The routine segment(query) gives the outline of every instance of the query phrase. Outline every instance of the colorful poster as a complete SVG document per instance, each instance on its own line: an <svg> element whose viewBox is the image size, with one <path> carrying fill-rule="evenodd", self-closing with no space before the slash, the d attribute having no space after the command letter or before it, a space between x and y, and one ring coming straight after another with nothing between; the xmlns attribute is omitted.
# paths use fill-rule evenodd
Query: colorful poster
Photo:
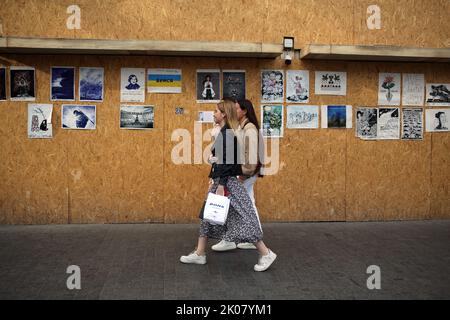
<svg viewBox="0 0 450 320"><path fill-rule="evenodd" d="M6 101L6 68L2 67L0 69L0 101Z"/></svg>
<svg viewBox="0 0 450 320"><path fill-rule="evenodd" d="M399 108L387 108L381 107L378 109L377 132L377 139L399 139L400 135L400 112Z"/></svg>
<svg viewBox="0 0 450 320"><path fill-rule="evenodd" d="M221 98L220 91L220 69L198 69L197 72L197 82L196 80L197 88L197 103L216 103L220 102Z"/></svg>
<svg viewBox="0 0 450 320"><path fill-rule="evenodd" d="M35 69L31 67L10 66L10 99L13 101L35 101Z"/></svg>
<svg viewBox="0 0 450 320"><path fill-rule="evenodd" d="M28 104L28 138L52 138L52 114L53 104Z"/></svg>
<svg viewBox="0 0 450 320"><path fill-rule="evenodd" d="M62 105L62 109L61 113L62 121L61 121L63 129L71 129L92 130L96 129L96 105Z"/></svg>
<svg viewBox="0 0 450 320"><path fill-rule="evenodd" d="M423 106L425 97L425 81L424 74L412 74L406 73L402 75L403 79L402 101L402 105L407 106Z"/></svg>
<svg viewBox="0 0 450 320"><path fill-rule="evenodd" d="M377 128L378 112L377 108L363 107L358 107L356 111L356 136L362 139L377 139Z"/></svg>
<svg viewBox="0 0 450 320"><path fill-rule="evenodd" d="M284 97L284 70L261 70L261 103L283 103Z"/></svg>
<svg viewBox="0 0 450 320"><path fill-rule="evenodd" d="M436 83L432 84L427 84L426 87L426 105L429 106L450 106L450 84Z"/></svg>
<svg viewBox="0 0 450 320"><path fill-rule="evenodd" d="M120 97L120 102L145 102L145 68L121 68L121 74Z"/></svg>
<svg viewBox="0 0 450 320"><path fill-rule="evenodd" d="M288 70L286 77L287 81L286 86L286 98L287 102L296 103L308 103L310 94L309 87L309 71L303 70Z"/></svg>
<svg viewBox="0 0 450 320"><path fill-rule="evenodd" d="M81 67L79 73L79 97L80 101L101 102L103 101L104 83L104 68L97 68Z"/></svg>
<svg viewBox="0 0 450 320"><path fill-rule="evenodd" d="M319 127L319 107L312 105L287 105L287 123L286 127L290 129L315 129Z"/></svg>
<svg viewBox="0 0 450 320"><path fill-rule="evenodd" d="M122 105L120 108L120 128L125 129L150 129L154 128L154 106L151 105L147 106L140 106L134 105L130 106Z"/></svg>
<svg viewBox="0 0 450 320"><path fill-rule="evenodd" d="M429 132L448 132L450 127L450 122L449 124L450 116L450 108L445 108L447 109L427 109L426 112L426 131Z"/></svg>
<svg viewBox="0 0 450 320"><path fill-rule="evenodd" d="M261 108L261 121L263 133L263 137L269 137L274 138L283 137L284 118L283 111L283 105L263 105Z"/></svg>
<svg viewBox="0 0 450 320"><path fill-rule="evenodd" d="M148 69L147 80L147 91L150 93L182 93L182 69Z"/></svg>
<svg viewBox="0 0 450 320"><path fill-rule="evenodd" d="M402 140L423 140L423 108L404 108L402 111Z"/></svg>
<svg viewBox="0 0 450 320"><path fill-rule="evenodd" d="M323 128L352 128L352 106L348 105L322 105L321 126Z"/></svg>
<svg viewBox="0 0 450 320"><path fill-rule="evenodd" d="M315 71L315 95L340 95L345 96L346 94L347 76L347 72L323 71Z"/></svg>
<svg viewBox="0 0 450 320"><path fill-rule="evenodd" d="M75 67L51 67L51 76L50 93L51 101L75 101Z"/></svg>
<svg viewBox="0 0 450 320"><path fill-rule="evenodd" d="M222 75L223 73L223 81L222 79L223 86L222 90L224 98L229 98L239 100L244 100L246 97L246 81L245 70L223 70Z"/></svg>
<svg viewBox="0 0 450 320"><path fill-rule="evenodd" d="M378 105L393 105L400 106L401 79L401 73L379 73L379 78L378 101Z"/></svg>

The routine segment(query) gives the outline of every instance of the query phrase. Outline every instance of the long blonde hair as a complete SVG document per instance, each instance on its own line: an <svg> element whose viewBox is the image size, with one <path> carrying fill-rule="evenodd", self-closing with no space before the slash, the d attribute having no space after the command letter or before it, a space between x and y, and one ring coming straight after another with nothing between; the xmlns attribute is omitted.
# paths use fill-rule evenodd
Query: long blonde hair
<svg viewBox="0 0 450 320"><path fill-rule="evenodd" d="M226 117L225 120L227 125L234 131L238 129L239 125L238 117L237 115L235 102L229 99L224 99L224 100L217 104L218 109L223 113L225 113Z"/></svg>

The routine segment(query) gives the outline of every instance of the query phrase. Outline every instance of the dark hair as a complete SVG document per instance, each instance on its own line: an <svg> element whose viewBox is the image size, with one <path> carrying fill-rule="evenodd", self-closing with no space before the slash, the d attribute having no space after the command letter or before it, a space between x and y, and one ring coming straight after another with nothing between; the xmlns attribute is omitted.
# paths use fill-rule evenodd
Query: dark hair
<svg viewBox="0 0 450 320"><path fill-rule="evenodd" d="M446 113L444 112L440 111L442 112L437 112L435 115L436 118L440 119L440 117L443 113L444 114Z"/></svg>
<svg viewBox="0 0 450 320"><path fill-rule="evenodd" d="M131 74L130 76L129 74L128 81L129 82L130 82L132 78L136 78L136 80L138 80L137 76L133 74Z"/></svg>
<svg viewBox="0 0 450 320"><path fill-rule="evenodd" d="M242 100L237 101L238 104L242 111L247 111L246 115L249 122L253 123L259 132L260 128L255 111L253 106L250 100L246 99Z"/></svg>

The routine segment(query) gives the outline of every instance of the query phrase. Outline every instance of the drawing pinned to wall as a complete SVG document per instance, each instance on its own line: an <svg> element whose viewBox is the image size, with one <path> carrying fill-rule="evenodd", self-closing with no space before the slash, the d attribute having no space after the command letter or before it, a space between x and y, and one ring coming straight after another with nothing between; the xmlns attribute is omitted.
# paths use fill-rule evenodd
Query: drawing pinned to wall
<svg viewBox="0 0 450 320"><path fill-rule="evenodd" d="M197 88L197 103L216 103L220 102L221 97L220 92L220 69L198 69L197 72L197 82L196 80Z"/></svg>
<svg viewBox="0 0 450 320"><path fill-rule="evenodd" d="M67 129L79 129L86 130L84 129L92 130L96 129L96 105L62 105L62 110L61 114L62 120L62 128Z"/></svg>
<svg viewBox="0 0 450 320"><path fill-rule="evenodd" d="M312 105L288 105L286 111L287 109L287 122L286 127L290 129L314 129L318 128L319 124L318 119L319 121L319 107Z"/></svg>
<svg viewBox="0 0 450 320"><path fill-rule="evenodd" d="M378 105L400 105L401 80L401 73L379 73L378 101Z"/></svg>
<svg viewBox="0 0 450 320"><path fill-rule="evenodd" d="M347 76L346 72L322 71L315 71L315 95L341 95L345 96L346 94Z"/></svg>
<svg viewBox="0 0 450 320"><path fill-rule="evenodd" d="M214 123L214 112L212 111L199 111L198 114L198 122L207 123Z"/></svg>
<svg viewBox="0 0 450 320"><path fill-rule="evenodd" d="M80 101L103 102L104 80L104 68L97 68L81 67L79 71L79 97Z"/></svg>
<svg viewBox="0 0 450 320"><path fill-rule="evenodd" d="M403 80L402 99L402 105L407 106L422 106L424 103L425 94L424 96L425 85L425 81L424 74L410 74L406 73L402 75Z"/></svg>
<svg viewBox="0 0 450 320"><path fill-rule="evenodd" d="M270 137L274 138L283 137L283 128L284 124L283 105L263 105L261 108L261 121L263 133L263 137Z"/></svg>
<svg viewBox="0 0 450 320"><path fill-rule="evenodd" d="M120 102L145 102L145 68L121 68L120 93Z"/></svg>
<svg viewBox="0 0 450 320"><path fill-rule="evenodd" d="M120 128L125 129L150 129L154 128L154 106L150 105L151 106L141 106L131 105L133 106L121 105L120 108Z"/></svg>
<svg viewBox="0 0 450 320"><path fill-rule="evenodd" d="M35 69L31 67L10 66L10 99L13 101L35 101Z"/></svg>
<svg viewBox="0 0 450 320"><path fill-rule="evenodd" d="M423 140L423 108L404 108L402 111L402 140Z"/></svg>
<svg viewBox="0 0 450 320"><path fill-rule="evenodd" d="M426 131L429 132L448 132L450 127L450 109L427 109L426 112Z"/></svg>
<svg viewBox="0 0 450 320"><path fill-rule="evenodd" d="M323 105L321 109L321 128L352 128L352 106L348 105Z"/></svg>
<svg viewBox="0 0 450 320"><path fill-rule="evenodd" d="M377 139L399 139L400 135L400 112L399 108L379 108L378 110Z"/></svg>
<svg viewBox="0 0 450 320"><path fill-rule="evenodd" d="M284 97L284 70L261 70L261 103L283 103Z"/></svg>
<svg viewBox="0 0 450 320"><path fill-rule="evenodd" d="M150 93L182 93L182 69L148 69L147 78L147 91Z"/></svg>
<svg viewBox="0 0 450 320"><path fill-rule="evenodd" d="M429 106L450 106L450 84L436 83L432 84L426 84L426 104Z"/></svg>
<svg viewBox="0 0 450 320"><path fill-rule="evenodd" d="M52 138L52 114L53 104L28 104L28 138Z"/></svg>
<svg viewBox="0 0 450 320"><path fill-rule="evenodd" d="M310 94L309 85L309 71L303 70L288 70L286 76L287 80L286 87L286 100L290 102L303 103L308 103Z"/></svg>
<svg viewBox="0 0 450 320"><path fill-rule="evenodd" d="M51 67L51 78L50 93L51 101L75 101L75 67Z"/></svg>
<svg viewBox="0 0 450 320"><path fill-rule="evenodd" d="M2 67L0 69L0 101L6 101L6 68Z"/></svg>
<svg viewBox="0 0 450 320"><path fill-rule="evenodd" d="M239 100L242 100L246 98L246 81L245 70L223 70L223 86L222 90L224 98L231 98Z"/></svg>
<svg viewBox="0 0 450 320"><path fill-rule="evenodd" d="M377 108L362 107L358 107L356 111L356 136L362 139L377 139L377 123L378 117Z"/></svg>

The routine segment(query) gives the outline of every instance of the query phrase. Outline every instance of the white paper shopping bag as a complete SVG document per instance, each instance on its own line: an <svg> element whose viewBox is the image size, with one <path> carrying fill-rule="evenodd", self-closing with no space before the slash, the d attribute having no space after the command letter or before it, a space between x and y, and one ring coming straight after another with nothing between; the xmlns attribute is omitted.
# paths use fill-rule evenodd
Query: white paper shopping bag
<svg viewBox="0 0 450 320"><path fill-rule="evenodd" d="M220 225L224 225L226 221L228 213L230 202L229 198L224 196L213 194L215 193L209 193L206 202L203 214L203 220L210 222L212 224Z"/></svg>

